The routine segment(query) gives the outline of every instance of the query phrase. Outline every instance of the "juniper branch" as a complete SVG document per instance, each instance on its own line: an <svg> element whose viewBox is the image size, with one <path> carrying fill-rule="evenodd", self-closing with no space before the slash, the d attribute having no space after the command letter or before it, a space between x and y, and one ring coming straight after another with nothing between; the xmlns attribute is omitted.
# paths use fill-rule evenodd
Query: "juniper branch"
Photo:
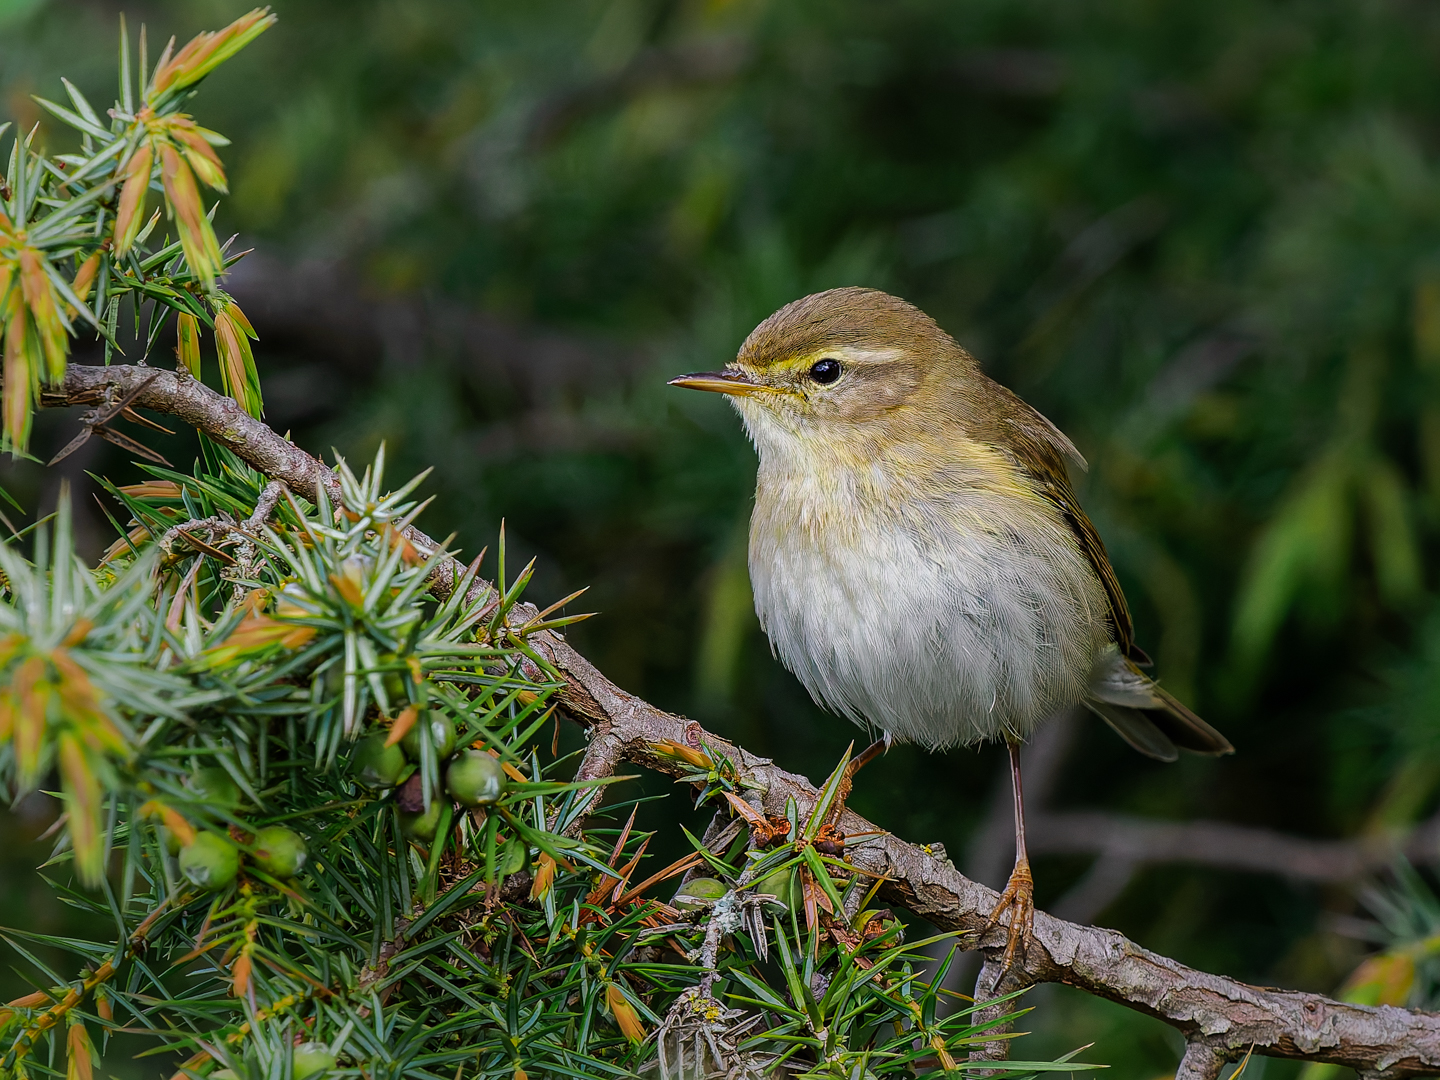
<svg viewBox="0 0 1440 1080"><path fill-rule="evenodd" d="M1034 942L1013 974L1018 983L1062 982L1167 1022L1184 1034L1189 1044L1181 1076L1214 1076L1221 1060L1236 1060L1250 1048L1262 1055L1344 1065L1376 1078L1440 1074L1440 1015L1385 1006L1371 1007L1344 1003L1315 994L1256 987L1191 968L1139 946L1112 930L1070 923L1036 911ZM629 762L675 777L685 772L683 763L661 751L662 744L708 745L732 760L741 778L755 787L765 812L780 815L791 797L805 812L819 796L809 781L619 689L555 632L531 634L529 644L561 673L569 685L560 697L564 708L603 750L586 757L586 768L598 778ZM71 365L61 386L44 391L40 404L50 407L117 401L138 390L132 405L175 416L228 448L265 475L310 498L322 485L336 498L339 484L328 467L186 374L132 366L96 367ZM849 858L859 869L885 878L884 896L995 958L1005 943L1005 929L985 927L998 894L960 874L947 862L847 811L840 824L846 835L874 834L850 847ZM435 591L448 595L464 568L447 557L438 563L432 579ZM422 551L436 551L437 543L412 527L408 538Z"/></svg>

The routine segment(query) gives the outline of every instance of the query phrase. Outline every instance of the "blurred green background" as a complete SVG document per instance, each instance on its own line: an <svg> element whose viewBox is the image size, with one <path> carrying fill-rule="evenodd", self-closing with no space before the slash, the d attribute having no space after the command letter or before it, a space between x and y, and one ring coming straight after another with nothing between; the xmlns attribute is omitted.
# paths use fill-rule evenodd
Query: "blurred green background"
<svg viewBox="0 0 1440 1080"><path fill-rule="evenodd" d="M1440 7L1413 1L1110 0L567 0L282 0L279 26L211 78L193 106L199 120L235 140L223 154L233 187L216 220L254 250L231 284L258 331L268 419L307 447L364 459L384 439L398 477L434 464L427 528L475 552L506 518L512 546L539 557L536 596L592 586L580 607L603 612L571 637L617 683L819 779L857 732L819 710L772 658L751 612L743 557L754 457L724 402L665 388L668 375L723 364L757 320L800 294L845 283L882 287L913 300L1072 437L1092 465L1079 484L1134 606L1139 635L1166 684L1232 737L1237 756L1163 766L1137 757L1093 719L1079 720L1043 802L1164 820L1215 819L1311 838L1384 838L1428 819L1440 798L1440 611L1435 595L1440 510ZM1215 865L1148 864L1081 898L1093 857L1082 852L1038 859L1039 902L1101 921L1186 962L1263 983L1333 991L1365 953L1358 882L1320 884ZM931 756L900 747L863 775L852 804L906 838L945 842L957 864L998 885L1010 856L985 839L1002 761L996 749ZM66 74L98 104L112 99L118 4L72 0L0 0L0 113L29 127ZM1086 1056L1143 1079L1173 1072L1179 1040L1161 1025L1063 990L1035 994L1027 1058L1097 1042ZM0 827L0 923L63 926L31 879L50 811L38 800ZM93 444L56 471L12 463L0 479L32 512L52 505L61 474L82 490L92 552L111 539L84 472L132 477L125 458ZM245 9L227 0L173 0L125 6L158 43L222 25ZM42 460L71 437L76 417L44 415L36 431ZM194 452L181 438L155 443L181 463ZM62 145L59 124L41 121L40 143Z"/></svg>

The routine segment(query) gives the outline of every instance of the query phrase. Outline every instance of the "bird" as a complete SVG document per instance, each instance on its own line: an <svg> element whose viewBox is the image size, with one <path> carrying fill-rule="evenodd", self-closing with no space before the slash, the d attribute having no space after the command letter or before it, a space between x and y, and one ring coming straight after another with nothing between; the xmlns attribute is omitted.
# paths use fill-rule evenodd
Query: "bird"
<svg viewBox="0 0 1440 1080"><path fill-rule="evenodd" d="M1178 758L1177 748L1211 756L1233 753L1231 742L1162 687L1147 671L1151 661L1135 642L1131 615L1102 539L1075 497L1066 464L1088 468L1072 441L1036 409L985 374L978 361L928 315L903 299L866 287L843 287L808 295L781 308L756 326L724 369L678 376L669 385L725 395L735 407L759 458L747 556L756 612L775 654L821 706L881 735L851 766L855 768L902 740L934 752L1001 739L1008 745L1014 801L1016 863L986 925L1006 924L1005 970L1025 951L1033 933L1034 884L1025 841L1020 746L1046 719L1083 703L1140 753L1167 762Z"/></svg>

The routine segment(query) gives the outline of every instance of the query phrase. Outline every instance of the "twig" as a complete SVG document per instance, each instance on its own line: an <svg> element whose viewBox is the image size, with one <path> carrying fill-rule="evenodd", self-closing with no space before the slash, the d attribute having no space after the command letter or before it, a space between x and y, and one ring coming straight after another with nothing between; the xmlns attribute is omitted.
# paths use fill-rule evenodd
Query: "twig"
<svg viewBox="0 0 1440 1080"><path fill-rule="evenodd" d="M1181 1062L1175 1076L1175 1080L1217 1080L1226 1058L1202 1041L1189 1041Z"/></svg>
<svg viewBox="0 0 1440 1080"><path fill-rule="evenodd" d="M1194 969L1144 949L1114 931L1070 923L1036 911L1034 942L1012 973L1018 985L1058 981L1166 1021L1218 1059L1237 1060L1252 1046L1261 1055L1340 1064L1372 1076L1399 1077L1440 1073L1440 1015L1411 1010L1346 1004L1315 994L1256 987ZM42 405L90 404L115 389L122 395L151 379L133 398L136 406L173 414L227 447L265 474L309 498L320 484L339 496L334 473L225 398L185 375L123 366L102 368L71 365L63 386L43 392ZM1005 927L986 928L997 895L921 848L897 839L848 810L840 825L845 834L877 834L848 850L856 868L885 879L884 898L925 918L941 930L971 935L992 959L1005 946ZM688 745L698 725L661 710L619 689L552 631L531 634L527 642L567 680L560 702L574 719L591 728L591 741L603 740L605 768L622 760L679 778L686 766L656 748L666 742ZM701 741L734 762L739 777L760 794L764 811L780 816L791 797L806 813L819 795L808 781L715 735L699 731ZM431 578L434 591L448 594L462 568L447 558ZM1188 1076L1203 1077L1200 1052L1187 1052ZM406 535L419 547L435 550L435 542L412 528Z"/></svg>
<svg viewBox="0 0 1440 1080"><path fill-rule="evenodd" d="M153 925L169 908L169 900L164 900L146 916L129 935L123 955L118 961L114 958L105 961L92 973L85 976L77 986L73 985L44 1012L30 1021L21 1023L12 1050L16 1054L15 1065L34 1048L40 1035L59 1024L73 1008L114 976L126 960L143 946Z"/></svg>
<svg viewBox="0 0 1440 1080"><path fill-rule="evenodd" d="M222 512L212 517L188 520L171 527L156 542L163 553L171 555L176 540L183 537L187 542L214 556L226 559L231 558L214 547L214 543L223 541L236 527L236 523L229 515ZM203 534L208 541L200 541L198 534ZM216 541L217 531L223 540Z"/></svg>
<svg viewBox="0 0 1440 1080"><path fill-rule="evenodd" d="M242 527L247 533L256 534L262 528L275 508L285 489L285 485L280 480L270 480L259 495L254 513L242 523Z"/></svg>
<svg viewBox="0 0 1440 1080"><path fill-rule="evenodd" d="M1291 836L1271 830L1214 821L1171 822L1148 820L1104 812L1068 811L1031 814L1026 821L1031 854L1096 854L1140 866L1155 862L1183 863L1278 875L1294 879L1326 883L1350 882L1389 867L1401 853L1418 863L1435 861L1437 823L1424 824L1408 835L1376 835L1347 840L1319 840Z"/></svg>

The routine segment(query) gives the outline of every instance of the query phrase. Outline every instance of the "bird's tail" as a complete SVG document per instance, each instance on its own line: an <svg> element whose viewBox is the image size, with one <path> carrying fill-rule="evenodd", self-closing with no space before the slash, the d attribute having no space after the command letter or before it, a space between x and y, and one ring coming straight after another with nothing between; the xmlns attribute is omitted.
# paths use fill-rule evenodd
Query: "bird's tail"
<svg viewBox="0 0 1440 1080"><path fill-rule="evenodd" d="M1178 748L1201 754L1220 755L1232 753L1234 748L1225 737L1166 691L1116 650L1096 669L1085 704L1105 721L1137 751L1162 761L1174 761L1178 756Z"/></svg>

